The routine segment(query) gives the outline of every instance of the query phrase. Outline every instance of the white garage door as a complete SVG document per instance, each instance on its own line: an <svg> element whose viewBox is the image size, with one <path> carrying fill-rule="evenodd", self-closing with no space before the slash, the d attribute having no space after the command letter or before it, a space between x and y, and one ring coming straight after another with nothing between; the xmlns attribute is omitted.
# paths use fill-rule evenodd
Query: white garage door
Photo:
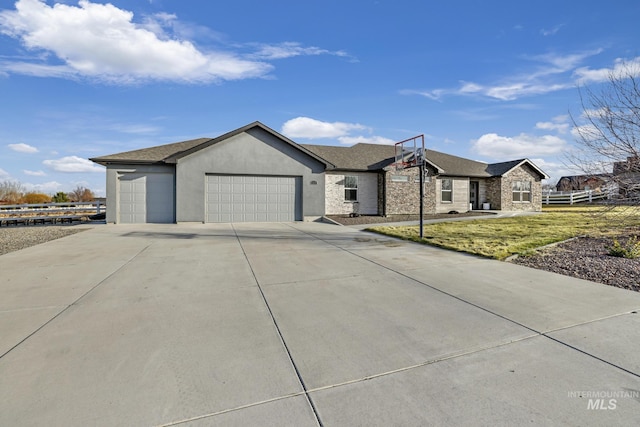
<svg viewBox="0 0 640 427"><path fill-rule="evenodd" d="M119 223L174 223L174 204L173 175L160 173L138 174L123 174L119 179L120 183L119 194Z"/></svg>
<svg viewBox="0 0 640 427"><path fill-rule="evenodd" d="M255 176L225 175L207 175L206 196L206 222L287 222L296 220L296 177Z"/></svg>

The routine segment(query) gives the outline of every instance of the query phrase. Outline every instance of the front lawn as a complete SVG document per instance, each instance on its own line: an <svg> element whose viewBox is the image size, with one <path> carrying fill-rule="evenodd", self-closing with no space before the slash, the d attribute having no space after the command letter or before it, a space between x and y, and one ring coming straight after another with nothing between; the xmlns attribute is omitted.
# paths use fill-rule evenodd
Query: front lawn
<svg viewBox="0 0 640 427"><path fill-rule="evenodd" d="M611 208L606 210L599 207L581 206L545 208L542 214L538 215L438 223L424 225L424 239L419 239L419 226L380 226L372 227L367 230L390 236L497 259L503 259L515 254L524 254L545 245L562 241L581 235L599 236L604 235L616 235L631 227L640 227L640 208L634 207Z"/></svg>

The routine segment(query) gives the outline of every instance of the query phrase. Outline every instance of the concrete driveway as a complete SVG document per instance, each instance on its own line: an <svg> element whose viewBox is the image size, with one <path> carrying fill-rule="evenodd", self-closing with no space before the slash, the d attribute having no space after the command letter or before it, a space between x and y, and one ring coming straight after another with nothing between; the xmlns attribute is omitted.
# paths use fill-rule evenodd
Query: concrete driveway
<svg viewBox="0 0 640 427"><path fill-rule="evenodd" d="M527 424L606 425L637 424L640 412L640 331L640 294L506 263L472 257L332 225L312 223L275 224L98 226L88 231L0 257L0 425L152 426L263 425L511 425Z"/></svg>

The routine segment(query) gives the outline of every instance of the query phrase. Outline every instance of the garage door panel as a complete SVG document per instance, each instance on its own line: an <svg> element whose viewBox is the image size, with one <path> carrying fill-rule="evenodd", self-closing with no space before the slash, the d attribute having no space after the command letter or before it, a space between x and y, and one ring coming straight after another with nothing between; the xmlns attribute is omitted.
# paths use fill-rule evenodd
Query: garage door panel
<svg viewBox="0 0 640 427"><path fill-rule="evenodd" d="M118 205L119 213L119 222L124 223L169 223L174 222L174 205L173 174L151 173L146 174L134 173L128 173L119 177Z"/></svg>
<svg viewBox="0 0 640 427"><path fill-rule="evenodd" d="M231 175L207 175L206 180L206 222L283 222L296 220L296 177L253 176Z"/></svg>

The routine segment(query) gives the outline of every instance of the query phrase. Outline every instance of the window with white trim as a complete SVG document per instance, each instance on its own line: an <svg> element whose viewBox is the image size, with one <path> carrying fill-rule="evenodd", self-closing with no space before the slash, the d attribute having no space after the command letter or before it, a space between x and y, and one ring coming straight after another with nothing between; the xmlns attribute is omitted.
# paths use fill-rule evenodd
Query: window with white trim
<svg viewBox="0 0 640 427"><path fill-rule="evenodd" d="M344 198L346 202L356 202L358 199L357 191L358 185L358 176L345 176L344 183L344 191L345 195Z"/></svg>
<svg viewBox="0 0 640 427"><path fill-rule="evenodd" d="M515 202L531 202L531 181L513 181L512 184L512 200Z"/></svg>
<svg viewBox="0 0 640 427"><path fill-rule="evenodd" d="M453 185L453 181L454 180L445 178L441 180L441 201L444 202L452 202L453 200L453 196L452 198L453 193L452 189Z"/></svg>

